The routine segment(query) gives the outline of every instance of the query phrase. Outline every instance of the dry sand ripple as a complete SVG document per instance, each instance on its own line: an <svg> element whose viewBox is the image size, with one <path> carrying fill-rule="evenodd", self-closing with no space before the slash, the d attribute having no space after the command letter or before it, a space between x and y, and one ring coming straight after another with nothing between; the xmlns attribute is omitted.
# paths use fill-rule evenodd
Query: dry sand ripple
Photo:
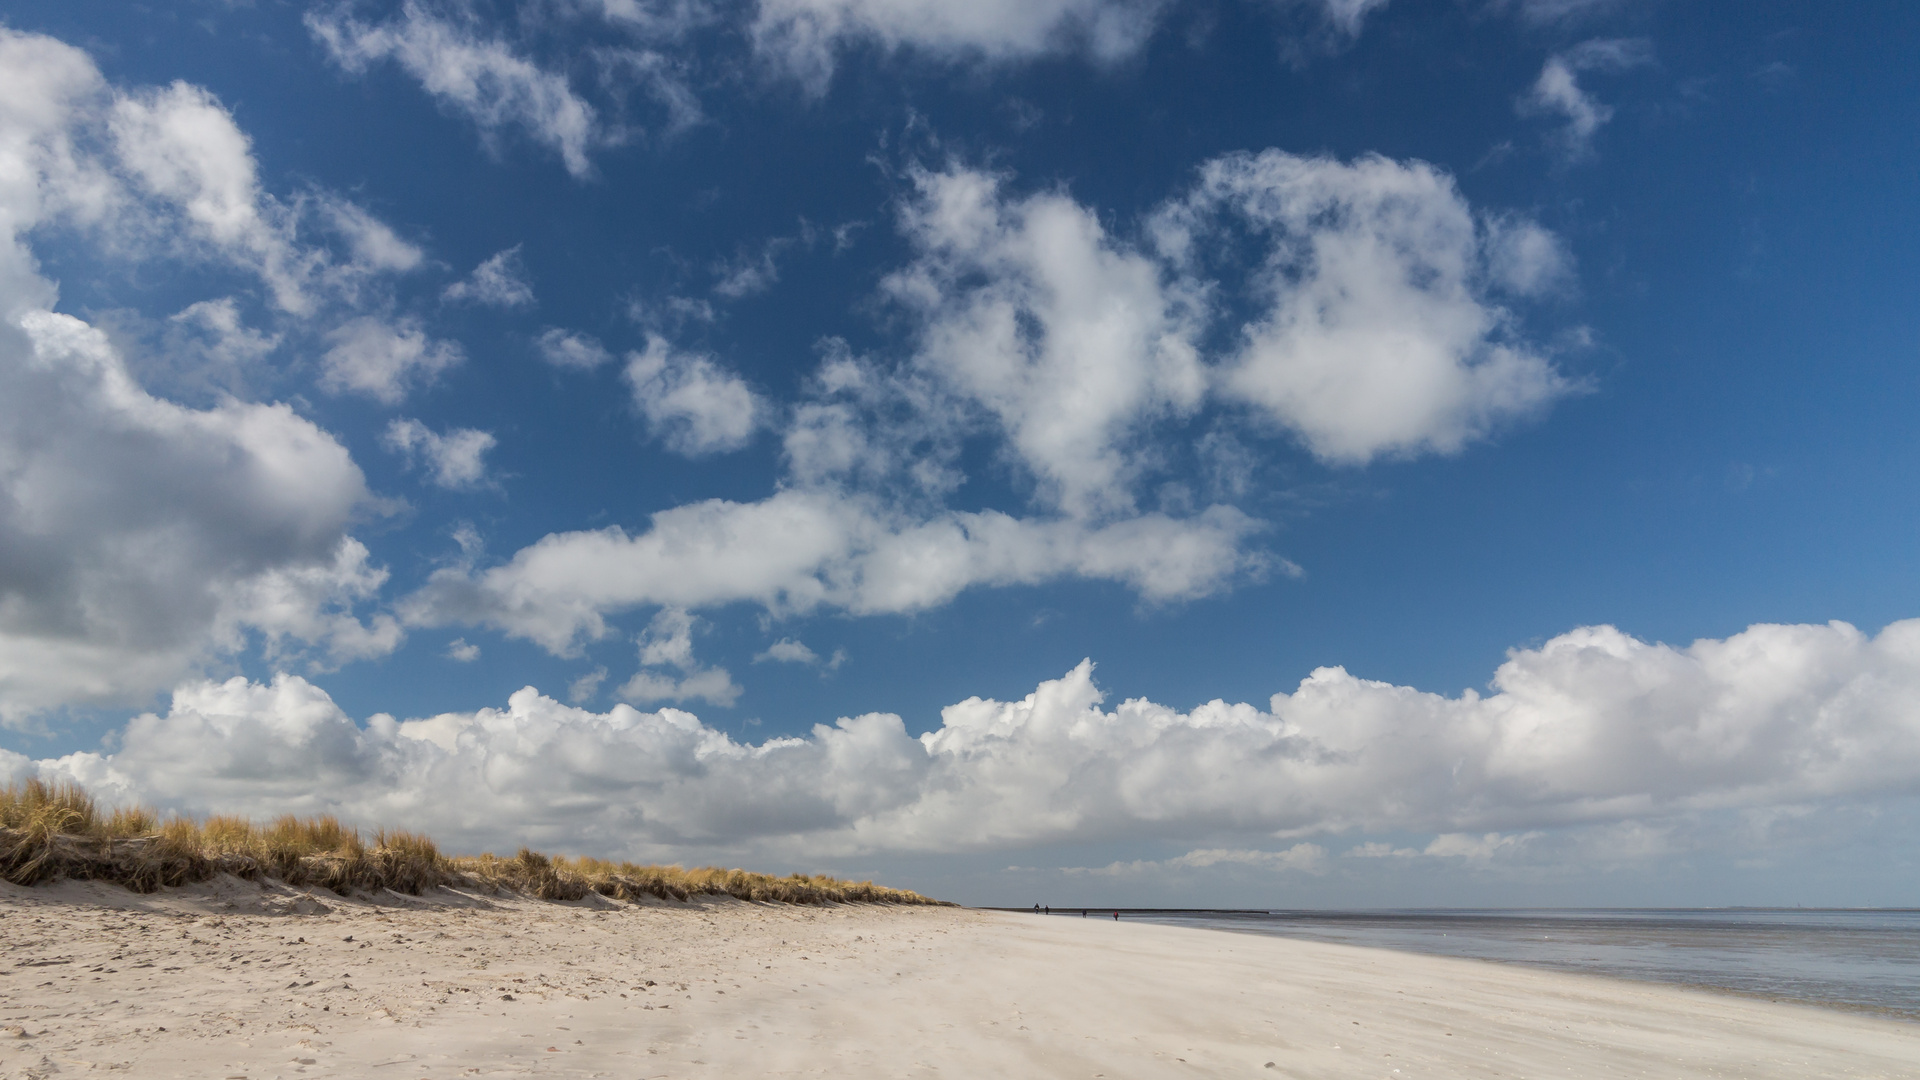
<svg viewBox="0 0 1920 1080"><path fill-rule="evenodd" d="M231 880L145 897L82 882L35 889L0 886L0 1077L41 1077L117 1071L133 1077L705 1077L1371 1077L1920 1077L1920 1028L1900 1022L1684 990L1460 960L1183 928L959 910L864 907L803 908L728 900L639 906L596 900L565 904L441 892L377 904Z"/></svg>

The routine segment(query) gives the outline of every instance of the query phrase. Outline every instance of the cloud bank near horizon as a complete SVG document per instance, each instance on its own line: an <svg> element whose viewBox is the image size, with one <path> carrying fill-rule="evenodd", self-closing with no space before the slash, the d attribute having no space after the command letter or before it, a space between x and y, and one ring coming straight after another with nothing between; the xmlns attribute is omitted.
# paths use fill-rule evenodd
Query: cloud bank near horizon
<svg viewBox="0 0 1920 1080"><path fill-rule="evenodd" d="M1678 647L1641 641L1608 626L1581 628L1508 656L1484 693L1443 696L1322 667L1262 707L1216 700L1184 712L1139 698L1107 708L1089 660L1016 702L971 698L943 709L939 726L915 739L900 716L878 712L816 725L809 735L743 743L682 710L580 709L526 687L501 707L401 721L382 713L359 725L303 677L183 683L167 712L139 715L116 736L117 750L40 760L0 751L0 775L77 780L104 797L193 813L336 813L353 822L422 828L456 849L509 848L519 843L649 859L776 858L820 862L877 856L1001 852L1124 841L1192 847L1178 859L1101 867L1108 876L1224 866L1316 874L1334 857L1385 860L1523 858L1543 831L1612 838L1618 858L1647 860L1687 848L1690 821L1727 812L1762 822L1920 795L1920 619L1867 635L1848 625L1757 625L1731 637ZM1433 838L1417 846L1365 838L1412 834Z"/></svg>

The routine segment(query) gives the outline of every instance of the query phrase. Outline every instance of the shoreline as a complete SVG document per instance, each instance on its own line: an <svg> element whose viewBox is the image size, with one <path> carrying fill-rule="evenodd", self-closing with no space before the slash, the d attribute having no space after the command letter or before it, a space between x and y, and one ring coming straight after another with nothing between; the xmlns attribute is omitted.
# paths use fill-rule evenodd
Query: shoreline
<svg viewBox="0 0 1920 1080"><path fill-rule="evenodd" d="M1747 906L1708 908L1320 909L1118 909L1121 916L1161 924L1379 949L1414 955L1451 957L1533 970L1553 971L1730 995L1749 1000L1797 1004L1920 1025L1920 999L1909 993L1890 1004L1831 966L1810 975L1805 964L1857 964L1862 951L1857 939L1840 944L1818 940L1829 935L1900 933L1900 940L1879 944L1908 953L1920 924L1888 926L1886 918L1920 915L1916 908L1792 908ZM1711 967L1669 961L1649 963L1628 955L1654 944L1672 955L1705 949L1723 958ZM1485 934L1488 925L1553 931L1549 939L1574 948L1556 955L1520 947L1534 935ZM1774 915L1823 920L1811 923L1750 922L1741 918ZM1742 960L1761 961L1764 957L1774 966L1764 975ZM1861 926L1822 919L1828 917L1878 920ZM1854 970L1853 979L1888 975ZM1608 937L1625 931L1637 932L1630 940ZM1783 938L1768 942L1754 937L1776 934ZM1057 910L1071 918L1079 908Z"/></svg>
<svg viewBox="0 0 1920 1080"><path fill-rule="evenodd" d="M145 896L86 882L0 889L0 1077L53 1076L96 1069L146 1077L385 1075L421 1077L484 1076L1104 1076L1455 1077L1592 1076L1896 1077L1920 1074L1920 1028L1907 1022L1715 992L1416 953L1113 919L1037 918L979 909L777 905L727 899L639 904L591 899L568 903L458 893L373 903L229 879Z"/></svg>

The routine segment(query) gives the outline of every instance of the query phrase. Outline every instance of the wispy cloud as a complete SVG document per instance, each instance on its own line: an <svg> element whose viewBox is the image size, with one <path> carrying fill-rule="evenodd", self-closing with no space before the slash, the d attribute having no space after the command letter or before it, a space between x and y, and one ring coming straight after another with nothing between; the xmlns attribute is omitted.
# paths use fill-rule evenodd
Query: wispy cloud
<svg viewBox="0 0 1920 1080"><path fill-rule="evenodd" d="M443 298L453 301L463 301L504 308L527 307L534 304L535 298L525 267L520 244L492 256L480 263L469 277L448 286L443 292Z"/></svg>
<svg viewBox="0 0 1920 1080"><path fill-rule="evenodd" d="M581 177L591 173L590 151L601 139L596 109L572 90L566 75L541 68L506 41L489 35L471 21L442 18L418 0L408 0L393 20L372 25L353 18L343 4L308 12L305 24L337 63L350 72L361 72L374 63L392 59L438 100L472 120L489 140L505 128L517 128L558 153L570 173Z"/></svg>
<svg viewBox="0 0 1920 1080"><path fill-rule="evenodd" d="M1560 117L1564 124L1552 139L1564 163L1574 163L1592 157L1594 136L1613 118L1613 108L1599 101L1579 85L1578 75L1592 71L1619 71L1653 62L1651 43L1638 39L1591 40L1548 59L1534 85L1517 105L1522 115L1547 115Z"/></svg>

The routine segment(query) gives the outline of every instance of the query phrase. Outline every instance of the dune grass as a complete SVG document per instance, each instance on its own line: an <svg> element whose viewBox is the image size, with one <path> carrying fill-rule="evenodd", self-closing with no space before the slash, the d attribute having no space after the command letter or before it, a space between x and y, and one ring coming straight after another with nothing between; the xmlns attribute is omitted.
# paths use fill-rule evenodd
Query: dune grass
<svg viewBox="0 0 1920 1080"><path fill-rule="evenodd" d="M319 886L343 895L391 890L412 896L443 886L512 892L550 900L580 900L590 892L629 903L646 897L683 901L702 895L798 904L842 903L941 904L914 892L817 875L774 876L736 869L698 868L548 856L523 848L514 856L444 856L430 838L413 832L382 829L367 837L332 816L282 817L264 824L229 816L163 818L151 810L124 807L104 814L86 791L75 785L31 781L0 787L0 879L27 886L63 879L108 881L141 893L207 880L223 872L251 880L275 879L296 887Z"/></svg>

